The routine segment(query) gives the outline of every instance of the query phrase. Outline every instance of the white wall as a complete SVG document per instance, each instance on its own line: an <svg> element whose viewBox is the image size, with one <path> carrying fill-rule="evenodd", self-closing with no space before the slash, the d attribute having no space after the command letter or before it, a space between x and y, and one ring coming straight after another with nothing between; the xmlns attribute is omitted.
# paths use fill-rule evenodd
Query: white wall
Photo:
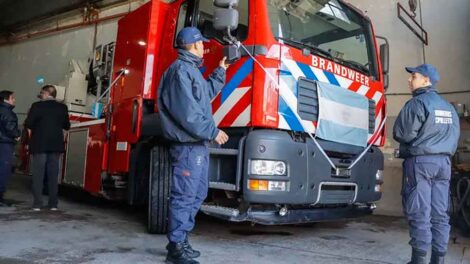
<svg viewBox="0 0 470 264"><path fill-rule="evenodd" d="M422 4L423 25L429 36L429 45L425 47L426 62L435 65L441 74L441 81L438 85L438 89L443 92L462 90L470 90L466 77L470 75L470 49L469 19L470 11L470 0L450 0L446 1L434 0L421 0ZM371 19L374 25L376 34L387 37L390 42L391 69L390 76L390 87L387 93L409 93L407 86L408 75L404 70L404 66L413 66L424 63L422 43L397 17L397 1L408 9L408 0L389 0L385 1L363 0L348 0L354 5L365 12ZM388 111L390 116L397 116L399 111L409 96L388 96ZM465 94L443 95L451 101L456 101L470 105L470 93ZM417 18L419 22L419 9Z"/></svg>
<svg viewBox="0 0 470 264"><path fill-rule="evenodd" d="M439 89L444 92L448 92L462 90L470 90L468 79L470 75L470 1L466 0L450 0L446 1L432 0L426 0L423 4L423 23L430 31L431 44L426 49L426 56L428 61L436 64L441 73L442 80ZM470 93L463 94L444 95L450 100L464 103L470 107Z"/></svg>

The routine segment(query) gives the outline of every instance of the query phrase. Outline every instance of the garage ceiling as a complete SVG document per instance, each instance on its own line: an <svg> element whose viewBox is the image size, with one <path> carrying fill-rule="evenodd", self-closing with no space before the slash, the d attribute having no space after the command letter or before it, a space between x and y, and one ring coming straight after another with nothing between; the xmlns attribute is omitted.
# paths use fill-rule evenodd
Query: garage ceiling
<svg viewBox="0 0 470 264"><path fill-rule="evenodd" d="M75 10L79 10L89 4L93 4L99 7L114 4L120 2L126 2L129 0L48 0L0 0L0 34L5 34L9 32L13 32L20 27L27 25L28 23Z"/></svg>

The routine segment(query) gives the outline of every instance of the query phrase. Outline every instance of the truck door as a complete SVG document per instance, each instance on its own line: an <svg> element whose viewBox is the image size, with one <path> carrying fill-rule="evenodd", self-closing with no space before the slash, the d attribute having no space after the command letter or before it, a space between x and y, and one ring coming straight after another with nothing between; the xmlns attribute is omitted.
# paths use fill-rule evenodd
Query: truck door
<svg viewBox="0 0 470 264"><path fill-rule="evenodd" d="M140 137L143 100L155 100L154 77L157 63L161 53L162 36L168 19L167 15L170 5L160 1L151 1L128 15L119 21L114 67L114 79L122 69L126 69L130 72L119 80L116 85L112 88L109 112L107 120L109 143L109 154L108 173L128 173L131 145L136 143Z"/></svg>

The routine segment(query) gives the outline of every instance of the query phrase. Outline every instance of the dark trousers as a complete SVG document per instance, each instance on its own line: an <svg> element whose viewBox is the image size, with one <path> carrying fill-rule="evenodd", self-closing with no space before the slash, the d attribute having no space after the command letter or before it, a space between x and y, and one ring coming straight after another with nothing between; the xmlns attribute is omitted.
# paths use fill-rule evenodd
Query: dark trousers
<svg viewBox="0 0 470 264"><path fill-rule="evenodd" d="M406 159L403 164L404 179L402 192L404 212L409 222L411 239L410 244L413 248L426 252L431 245L433 250L444 254L447 250L450 229L448 212L449 192L449 185L451 174L450 157L442 155L435 155L433 156L419 156Z"/></svg>
<svg viewBox="0 0 470 264"><path fill-rule="evenodd" d="M170 242L178 243L186 240L189 232L194 228L196 215L207 195L208 189L209 152L207 146L202 143L200 144L176 144L170 147L170 155L172 159L173 173L171 188L169 210L169 231L167 235Z"/></svg>
<svg viewBox="0 0 470 264"><path fill-rule="evenodd" d="M48 193L49 197L48 201L48 205L50 208L57 207L58 203L58 199L57 195L58 189L59 164L61 153L38 153L33 155L32 163L33 167L32 170L33 174L32 185L34 199L33 204L34 208L41 208L43 203L42 198L42 193L44 180L44 176L47 175L48 189Z"/></svg>
<svg viewBox="0 0 470 264"><path fill-rule="evenodd" d="M12 171L12 162L13 158L14 146L13 144L5 143L0 143L0 200L4 199L3 198L3 195L6 190L6 186L7 182L11 175Z"/></svg>

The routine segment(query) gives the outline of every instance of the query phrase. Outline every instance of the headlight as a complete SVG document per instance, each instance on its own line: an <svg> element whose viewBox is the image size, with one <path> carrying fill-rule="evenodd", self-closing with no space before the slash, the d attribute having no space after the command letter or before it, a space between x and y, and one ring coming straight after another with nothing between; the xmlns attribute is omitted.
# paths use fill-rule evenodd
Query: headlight
<svg viewBox="0 0 470 264"><path fill-rule="evenodd" d="M287 170L286 165L286 163L281 161L259 160L251 160L251 171L250 169L251 174L256 175L286 175Z"/></svg>
<svg viewBox="0 0 470 264"><path fill-rule="evenodd" d="M379 184L375 185L375 189L374 187L375 192L382 192L382 185Z"/></svg>
<svg viewBox="0 0 470 264"><path fill-rule="evenodd" d="M378 170L376 174L376 180L379 181L383 181L383 170Z"/></svg>

